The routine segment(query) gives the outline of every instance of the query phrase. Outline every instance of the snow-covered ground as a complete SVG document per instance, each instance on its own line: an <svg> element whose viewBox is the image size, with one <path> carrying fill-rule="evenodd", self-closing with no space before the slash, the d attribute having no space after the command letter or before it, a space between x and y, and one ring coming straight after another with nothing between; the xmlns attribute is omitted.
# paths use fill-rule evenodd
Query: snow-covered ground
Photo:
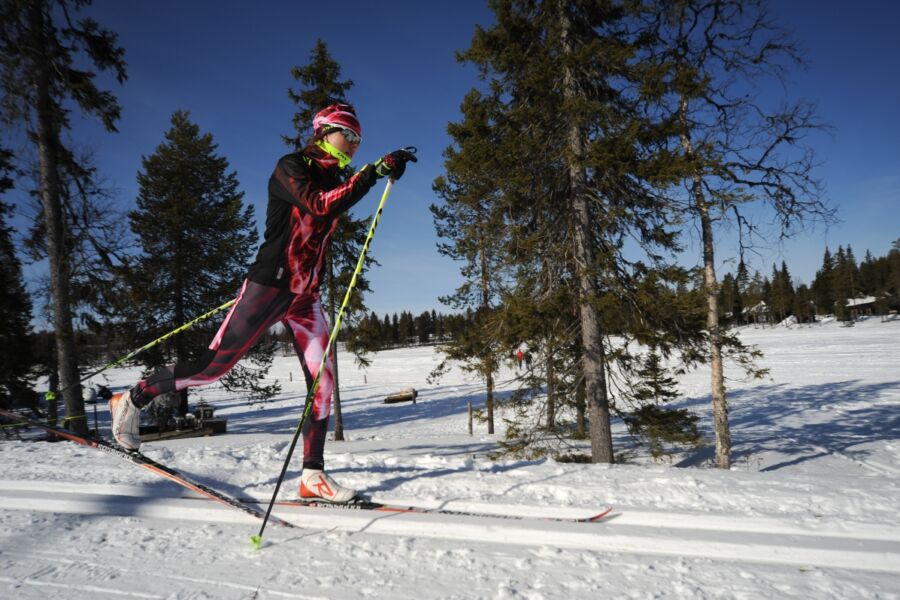
<svg viewBox="0 0 900 600"><path fill-rule="evenodd" d="M274 513L301 528L267 527L263 549L254 552L249 541L260 525L251 517L204 500L189 499L182 488L103 453L70 443L0 441L0 598L606 598L900 598L900 323L873 319L849 328L838 325L742 330L743 340L762 349L772 377L763 381L729 382L735 466L729 473L710 468L711 449L676 456L666 465L639 456L615 466L515 460L491 461L486 455L496 448L497 436L467 434L466 402L480 403L480 385L457 370L432 387L425 379L439 359L430 348L382 352L364 373L342 355L344 421L349 441L327 444L327 467L338 480L386 502L523 516L518 520L426 514L388 514L279 506ZM272 375L282 380L283 393L276 401L251 407L216 386L197 392L228 419L228 435L144 444L146 454L228 494L269 499L305 396L295 358L279 358ZM701 416L707 430L710 419L708 370L682 377L683 404ZM417 404L382 404L385 395L410 386L420 390ZM600 523L557 522L542 518L587 516L608 504L614 512ZM107 381L118 390L134 381L136 370L109 372ZM295 495L300 461L295 459L281 495ZM617 450L629 445L622 426L615 426ZM100 429L108 428L108 414L100 409Z"/></svg>

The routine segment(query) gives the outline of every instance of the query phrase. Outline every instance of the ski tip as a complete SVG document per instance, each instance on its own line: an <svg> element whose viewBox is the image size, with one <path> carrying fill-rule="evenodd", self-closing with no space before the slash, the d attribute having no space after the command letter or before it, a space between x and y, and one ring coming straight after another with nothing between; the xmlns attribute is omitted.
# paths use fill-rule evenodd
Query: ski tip
<svg viewBox="0 0 900 600"><path fill-rule="evenodd" d="M613 509L610 505L601 512L593 516L586 519L587 522L595 522L599 521L611 513Z"/></svg>
<svg viewBox="0 0 900 600"><path fill-rule="evenodd" d="M251 544L254 550L259 550L261 549L262 541L262 537L259 535L255 535L251 537Z"/></svg>

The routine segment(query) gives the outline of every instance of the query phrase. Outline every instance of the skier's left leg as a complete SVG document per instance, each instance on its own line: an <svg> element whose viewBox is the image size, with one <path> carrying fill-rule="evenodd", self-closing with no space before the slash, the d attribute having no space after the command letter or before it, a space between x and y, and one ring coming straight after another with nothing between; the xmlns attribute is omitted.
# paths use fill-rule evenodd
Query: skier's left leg
<svg viewBox="0 0 900 600"><path fill-rule="evenodd" d="M358 494L355 490L337 484L324 470L324 448L330 413L334 383L332 359L330 355L319 378L318 386L312 401L313 405L303 428L304 449L303 473L301 478L300 495L305 498L319 498L334 502L348 502ZM312 386L320 368L329 337L329 327L318 297L312 296L297 296L288 311L283 322L292 331L294 343L305 377L308 391Z"/></svg>
<svg viewBox="0 0 900 600"><path fill-rule="evenodd" d="M125 392L114 396L110 401L113 435L116 441L125 448L135 450L140 447L139 420L140 411L158 395L176 392L192 386L209 384L223 376L252 346L267 329L281 320L295 296L290 291L245 281L235 302L207 351L197 362L175 364L158 370Z"/></svg>

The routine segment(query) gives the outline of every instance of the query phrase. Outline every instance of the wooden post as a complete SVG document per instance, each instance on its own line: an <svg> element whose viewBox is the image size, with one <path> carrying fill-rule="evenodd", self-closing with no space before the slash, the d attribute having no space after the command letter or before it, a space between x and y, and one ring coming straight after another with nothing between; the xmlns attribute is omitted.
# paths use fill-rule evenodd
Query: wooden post
<svg viewBox="0 0 900 600"><path fill-rule="evenodd" d="M468 431L469 435L473 435L473 410L472 403L470 400L468 403Z"/></svg>

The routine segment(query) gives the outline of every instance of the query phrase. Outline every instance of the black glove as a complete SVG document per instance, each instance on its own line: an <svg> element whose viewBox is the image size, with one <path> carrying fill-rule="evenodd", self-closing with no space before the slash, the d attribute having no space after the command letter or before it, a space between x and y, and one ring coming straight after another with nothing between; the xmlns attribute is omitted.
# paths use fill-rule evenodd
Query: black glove
<svg viewBox="0 0 900 600"><path fill-rule="evenodd" d="M408 147L403 149L397 150L385 155L374 164L376 173L380 177L389 176L392 180L396 181L400 179L405 171L406 163L410 161L417 162L415 155L416 147Z"/></svg>

